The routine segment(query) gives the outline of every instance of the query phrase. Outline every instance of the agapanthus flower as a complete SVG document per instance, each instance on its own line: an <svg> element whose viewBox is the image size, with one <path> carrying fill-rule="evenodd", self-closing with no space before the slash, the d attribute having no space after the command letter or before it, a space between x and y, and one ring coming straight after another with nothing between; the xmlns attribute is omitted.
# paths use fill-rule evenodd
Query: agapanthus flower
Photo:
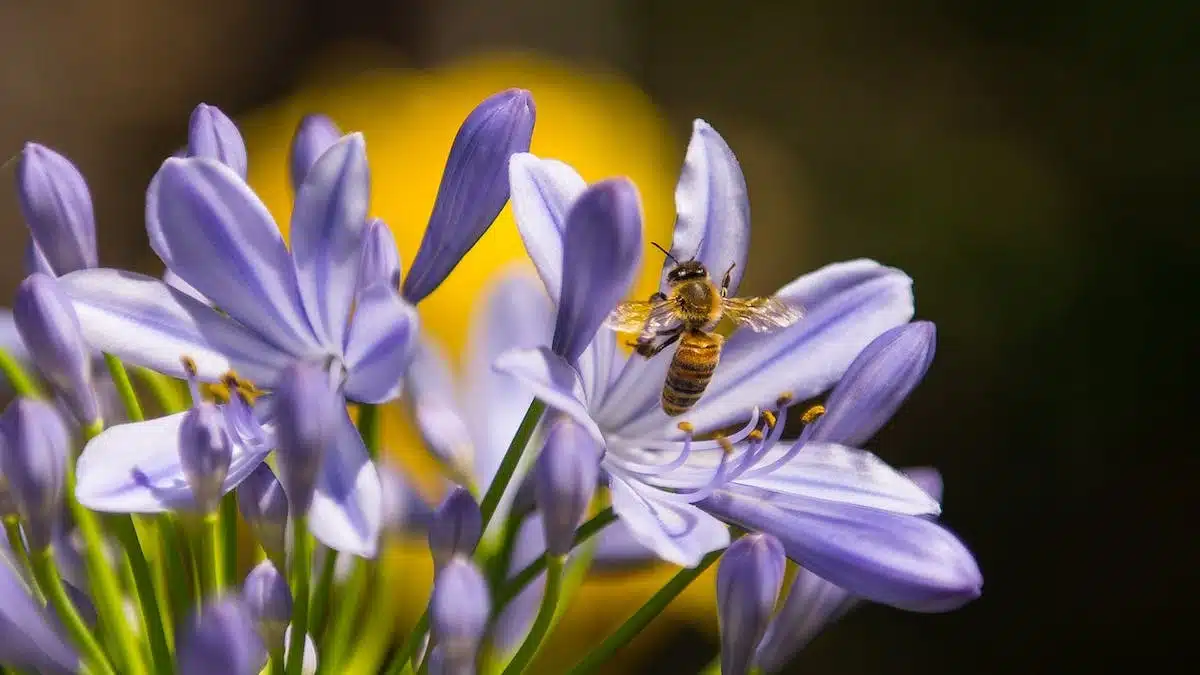
<svg viewBox="0 0 1200 675"><path fill-rule="evenodd" d="M17 190L22 213L31 234L26 256L27 272L40 272L54 276L97 266L98 260L94 214L90 193L82 175L70 160L51 149L36 143L27 143L21 154L17 168Z"/></svg>
<svg viewBox="0 0 1200 675"><path fill-rule="evenodd" d="M689 567L730 541L726 524L753 513L754 527L776 535L799 564L835 557L839 563L821 574L863 596L910 609L937 609L936 598L979 585L962 563L971 557L955 536L920 516L937 513L939 505L914 483L869 453L836 443L806 443L803 452L779 444L789 404L819 396L839 380L858 353L880 333L908 321L914 312L910 277L867 259L832 265L793 281L774 295L784 303L805 308L806 318L789 327L765 334L739 330L729 338L712 384L682 423L666 415L658 404L671 352L649 359L625 356L602 321L626 288L639 261L625 243L640 238L640 212L627 206L629 190L609 184L590 187L565 164L521 154L511 161L514 207L524 240L557 311L553 336L541 348L509 351L495 365L523 382L547 405L573 417L606 447L603 463L614 510L640 543L667 560ZM737 294L738 270L745 270L749 222L745 184L732 152L710 125L697 121L676 195L678 217L670 255L676 260L697 259L717 274L732 268L730 294ZM623 191L605 218L581 206L595 190ZM732 425L741 427L726 437L698 440Z"/></svg>

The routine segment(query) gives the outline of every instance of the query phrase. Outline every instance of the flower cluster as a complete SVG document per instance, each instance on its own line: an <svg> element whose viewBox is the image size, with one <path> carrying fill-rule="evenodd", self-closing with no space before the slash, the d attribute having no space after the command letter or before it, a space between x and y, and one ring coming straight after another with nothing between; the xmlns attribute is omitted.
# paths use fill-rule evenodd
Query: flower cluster
<svg viewBox="0 0 1200 675"><path fill-rule="evenodd" d="M802 321L767 332L734 331L727 339L710 387L683 418L667 417L659 403L673 351L648 358L628 352L605 320L626 297L645 250L638 189L622 177L588 184L565 163L528 154L536 117L530 92L509 89L485 100L469 114L455 137L421 246L404 274L388 225L371 215L366 139L317 114L303 119L292 141L289 170L295 196L288 241L246 180L247 152L236 124L214 107L200 104L191 117L186 151L163 162L146 192L149 243L167 268L162 279L99 266L91 199L84 179L67 158L41 145L27 144L18 164L17 189L30 236L27 265L0 351L0 368L16 396L0 417L0 503L7 539L0 568L0 663L26 672L151 673L522 673L530 668L581 578L594 566L671 562L683 569L616 632L584 656L571 672L593 672L715 560L721 651L712 668L723 673L776 672L816 633L862 599L922 613L952 610L979 596L982 579L970 552L938 519L941 484L933 469L895 470L860 447L886 423L924 376L934 353L934 325L913 321L912 281L901 271L864 260L835 264L798 278L774 294L778 302L805 309ZM661 283L667 293L678 260L724 272L732 296L746 268L750 225L746 186L734 155L714 129L697 120L676 191L677 221ZM421 331L417 310L488 229L510 199L533 267L505 271L480 305L459 379L440 346ZM380 408L400 404L409 412L449 486L440 505L423 503L401 468L380 454ZM436 576L428 605L416 626L398 626L380 553L414 534L427 538Z"/></svg>

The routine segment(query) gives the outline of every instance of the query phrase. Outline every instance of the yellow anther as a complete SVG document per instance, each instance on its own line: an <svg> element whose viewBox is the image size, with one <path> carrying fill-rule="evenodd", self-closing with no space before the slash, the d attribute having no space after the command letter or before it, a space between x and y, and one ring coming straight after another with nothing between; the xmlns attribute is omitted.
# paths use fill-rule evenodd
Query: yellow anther
<svg viewBox="0 0 1200 675"><path fill-rule="evenodd" d="M714 439L718 443L725 455L731 455L734 451L733 444L724 436L719 436Z"/></svg>
<svg viewBox="0 0 1200 675"><path fill-rule="evenodd" d="M794 398L794 394L790 392L784 392L777 398L776 405L781 408L787 406Z"/></svg>
<svg viewBox="0 0 1200 675"><path fill-rule="evenodd" d="M223 383L205 383L200 385L200 390L203 396L215 403L222 404L230 402L231 389Z"/></svg>
<svg viewBox="0 0 1200 675"><path fill-rule="evenodd" d="M777 421L777 417L772 411L766 410L761 413L763 418L766 422L768 428L772 428L776 425Z"/></svg>
<svg viewBox="0 0 1200 675"><path fill-rule="evenodd" d="M764 434L758 429L754 429L748 434L748 438L753 441L760 441L764 439Z"/></svg>
<svg viewBox="0 0 1200 675"><path fill-rule="evenodd" d="M186 374L190 377L196 377L198 374L198 368L195 361L192 357L184 355L186 356L181 357L181 362Z"/></svg>
<svg viewBox="0 0 1200 675"><path fill-rule="evenodd" d="M801 419L804 424L807 425L812 423L825 414L826 410L824 406L820 404L815 404L806 410L803 414Z"/></svg>
<svg viewBox="0 0 1200 675"><path fill-rule="evenodd" d="M695 428L693 424L687 421L682 421L677 424L677 428L682 432L690 434L694 432Z"/></svg>

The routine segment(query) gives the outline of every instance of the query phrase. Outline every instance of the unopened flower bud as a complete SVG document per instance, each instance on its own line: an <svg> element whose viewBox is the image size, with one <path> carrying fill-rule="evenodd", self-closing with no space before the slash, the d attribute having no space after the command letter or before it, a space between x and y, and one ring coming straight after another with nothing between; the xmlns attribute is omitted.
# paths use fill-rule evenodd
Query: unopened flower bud
<svg viewBox="0 0 1200 675"><path fill-rule="evenodd" d="M329 373L314 363L298 362L288 367L281 376L276 392L277 455L281 481L285 487L294 517L306 515L311 505L318 475L327 449L334 441L340 416L345 414L342 402L333 389Z"/></svg>
<svg viewBox="0 0 1200 675"><path fill-rule="evenodd" d="M55 274L60 276L78 270L96 267L98 263L93 206L89 191L81 173L67 158L44 146L28 142L21 154L17 169L18 196L22 213L38 249Z"/></svg>
<svg viewBox="0 0 1200 675"><path fill-rule="evenodd" d="M251 615L242 601L234 596L227 596L202 606L178 635L177 672L181 675L211 675L219 672L225 675L256 675L264 663L266 652Z"/></svg>
<svg viewBox="0 0 1200 675"><path fill-rule="evenodd" d="M455 556L436 575L430 603L430 618L433 637L442 650L442 665L451 673L470 672L483 635L486 628L490 611L490 601L487 583L478 569L465 556Z"/></svg>
<svg viewBox="0 0 1200 675"><path fill-rule="evenodd" d="M202 103L194 109L189 122L188 145L188 156L214 159L231 168L244 180L247 174L247 151L242 137L235 123L219 109L214 106Z"/></svg>
<svg viewBox="0 0 1200 675"><path fill-rule="evenodd" d="M179 450L182 469L191 489L198 508L202 513L211 513L215 511L223 494L223 487L232 459L232 445L222 412L212 403L202 402L186 413L179 429Z"/></svg>
<svg viewBox="0 0 1200 675"><path fill-rule="evenodd" d="M602 449L591 434L570 418L564 415L556 419L549 429L545 446L536 463L534 489L544 528L547 553L558 556L566 555L572 549L576 529L582 521L595 490L598 479Z"/></svg>
<svg viewBox="0 0 1200 675"><path fill-rule="evenodd" d="M0 417L0 471L6 478L10 495L23 521L23 529L30 549L41 551L50 544L59 520L66 470L71 441L69 431L55 408L47 402L25 398L18 398L10 404Z"/></svg>
<svg viewBox="0 0 1200 675"><path fill-rule="evenodd" d="M282 565L286 559L287 522L289 513L288 500L283 487L267 463L263 461L239 485L237 489L237 501L241 515L270 559Z"/></svg>
<svg viewBox="0 0 1200 675"><path fill-rule="evenodd" d="M292 138L289 154L290 174L293 188L297 190L303 182L308 172L321 156L327 150L342 137L341 131L331 119L324 115L310 113L301 120Z"/></svg>
<svg viewBox="0 0 1200 675"><path fill-rule="evenodd" d="M260 563L245 578L242 589L242 598L250 614L256 623L265 643L269 645L282 644L292 616L293 600L288 583L272 562L268 560Z"/></svg>
<svg viewBox="0 0 1200 675"><path fill-rule="evenodd" d="M100 407L93 383L91 356L82 334L80 324L72 304L54 278L40 273L30 274L20 285L14 301L13 316L22 340L37 368L62 396L65 403L82 427L100 422Z"/></svg>
<svg viewBox="0 0 1200 675"><path fill-rule="evenodd" d="M434 561L435 569L440 569L455 555L470 556L479 542L482 532L482 517L480 508L467 489L458 487L450 493L436 511L430 524L428 535L429 546Z"/></svg>
<svg viewBox="0 0 1200 675"><path fill-rule="evenodd" d="M750 534L735 541L722 556L717 575L717 604L721 638L721 672L726 675L742 675L748 671L757 647L767 629L782 584L786 560L782 544L773 536L765 534Z"/></svg>

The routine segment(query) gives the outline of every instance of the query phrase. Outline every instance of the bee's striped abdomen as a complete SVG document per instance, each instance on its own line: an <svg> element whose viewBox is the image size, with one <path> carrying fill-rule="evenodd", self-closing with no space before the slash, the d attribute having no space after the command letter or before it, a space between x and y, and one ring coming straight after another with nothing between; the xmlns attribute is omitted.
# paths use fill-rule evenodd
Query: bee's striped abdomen
<svg viewBox="0 0 1200 675"><path fill-rule="evenodd" d="M667 415L676 416L685 412L693 406L703 394L709 383L719 360L723 339L720 335L687 330L683 335L668 371L662 394L662 406Z"/></svg>

